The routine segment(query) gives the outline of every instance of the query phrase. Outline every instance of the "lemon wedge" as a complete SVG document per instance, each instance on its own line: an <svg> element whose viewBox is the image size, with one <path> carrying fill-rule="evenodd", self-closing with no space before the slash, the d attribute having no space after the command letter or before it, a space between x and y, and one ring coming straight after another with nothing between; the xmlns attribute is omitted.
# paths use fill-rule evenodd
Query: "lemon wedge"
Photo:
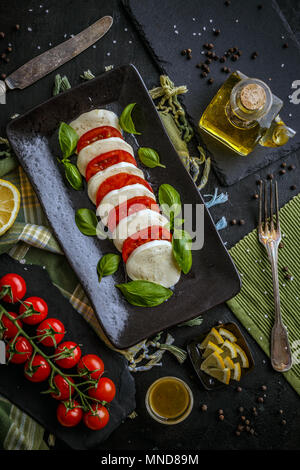
<svg viewBox="0 0 300 470"><path fill-rule="evenodd" d="M216 368L211 368L207 370L206 369L206 373L211 376L215 378L221 382L227 385L229 383L231 375L231 372L229 368L220 369Z"/></svg>
<svg viewBox="0 0 300 470"><path fill-rule="evenodd" d="M225 367L224 362L221 356L220 356L216 351L211 354L205 359L204 360L201 365L201 369L206 372L207 369L212 368L224 369Z"/></svg>
<svg viewBox="0 0 300 470"><path fill-rule="evenodd" d="M236 344L234 344L227 340L226 339L222 345L222 349L223 351L222 356L223 358L227 356L228 356L232 359L238 358L237 357L237 353Z"/></svg>
<svg viewBox="0 0 300 470"><path fill-rule="evenodd" d="M231 358L227 356L226 358L225 356L224 363L225 367L231 369L232 371L235 367L235 365Z"/></svg>
<svg viewBox="0 0 300 470"><path fill-rule="evenodd" d="M237 344L235 344L236 351L238 356L238 360L242 367L244 368L248 368L249 366L249 361L247 356L244 350Z"/></svg>
<svg viewBox="0 0 300 470"><path fill-rule="evenodd" d="M223 337L221 338L223 338L227 339L233 343L237 341L237 339L234 334L230 331L222 327L218 329L219 334Z"/></svg>
<svg viewBox="0 0 300 470"><path fill-rule="evenodd" d="M216 328L213 327L209 333L200 345L200 349L205 349L207 346L209 341L210 342L211 342L218 345L223 343L224 341L222 337L219 333Z"/></svg>
<svg viewBox="0 0 300 470"><path fill-rule="evenodd" d="M0 236L4 234L13 224L18 214L20 206L20 194L17 188L12 184L6 180L0 179Z"/></svg>
<svg viewBox="0 0 300 470"><path fill-rule="evenodd" d="M214 343L210 341L209 341L205 350L203 354L203 358L205 358L211 354L212 353L216 351L217 352L221 355L223 352L223 351L219 346Z"/></svg>
<svg viewBox="0 0 300 470"><path fill-rule="evenodd" d="M239 381L241 377L241 367L239 362L235 362L237 363L234 363L234 369L232 370L232 374L231 378L234 380Z"/></svg>

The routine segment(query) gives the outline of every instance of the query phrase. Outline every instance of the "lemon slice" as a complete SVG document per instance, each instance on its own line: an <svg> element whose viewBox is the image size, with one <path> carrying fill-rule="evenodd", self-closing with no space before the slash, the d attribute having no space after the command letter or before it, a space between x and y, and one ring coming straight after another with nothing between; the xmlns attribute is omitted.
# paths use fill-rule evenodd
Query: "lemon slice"
<svg viewBox="0 0 300 470"><path fill-rule="evenodd" d="M208 375L209 375L213 377L227 385L229 383L231 375L231 372L229 368L221 369L213 368L211 368L205 371Z"/></svg>
<svg viewBox="0 0 300 470"><path fill-rule="evenodd" d="M236 352L237 350L238 360L239 362L243 368L248 368L249 366L249 361L247 356L244 350L237 344L235 344Z"/></svg>
<svg viewBox="0 0 300 470"><path fill-rule="evenodd" d="M237 339L234 334L230 331L222 327L218 329L219 334L223 337L221 338L223 338L227 339L233 343L237 341Z"/></svg>
<svg viewBox="0 0 300 470"><path fill-rule="evenodd" d="M237 353L236 344L234 344L227 340L226 339L222 345L222 349L223 351L222 356L223 358L227 356L228 356L232 359L238 358L237 357Z"/></svg>
<svg viewBox="0 0 300 470"><path fill-rule="evenodd" d="M213 368L224 369L225 367L224 362L221 356L220 356L216 351L211 354L205 359L204 360L201 365L201 369L205 371L209 368Z"/></svg>
<svg viewBox="0 0 300 470"><path fill-rule="evenodd" d="M232 370L232 374L231 378L234 380L239 381L241 377L241 367L239 362L235 362L237 363L234 363L234 369Z"/></svg>
<svg viewBox="0 0 300 470"><path fill-rule="evenodd" d="M217 352L221 355L223 352L223 350L218 346L214 343L210 341L209 341L205 350L203 354L203 358L205 358L211 354L212 353L216 351Z"/></svg>
<svg viewBox="0 0 300 470"><path fill-rule="evenodd" d="M224 363L225 367L233 370L235 367L235 365L231 358L227 356L226 358L225 356Z"/></svg>
<svg viewBox="0 0 300 470"><path fill-rule="evenodd" d="M211 342L218 345L223 343L224 341L222 337L216 329L216 328L213 327L209 333L200 345L200 349L205 349L207 346L209 341L210 342Z"/></svg>
<svg viewBox="0 0 300 470"><path fill-rule="evenodd" d="M14 185L9 182L5 180L0 179L0 236L4 234L13 224L18 214L20 206L20 194L18 190Z"/></svg>

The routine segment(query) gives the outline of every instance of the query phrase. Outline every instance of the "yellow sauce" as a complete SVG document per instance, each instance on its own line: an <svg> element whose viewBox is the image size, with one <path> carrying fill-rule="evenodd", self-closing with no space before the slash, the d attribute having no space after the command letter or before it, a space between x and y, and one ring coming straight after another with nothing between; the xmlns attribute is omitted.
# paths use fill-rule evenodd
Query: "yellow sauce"
<svg viewBox="0 0 300 470"><path fill-rule="evenodd" d="M188 391L184 385L179 379L167 377L158 381L150 388L149 399L149 404L153 412L159 416L166 419L174 419L182 416L189 406L190 402L190 397Z"/></svg>

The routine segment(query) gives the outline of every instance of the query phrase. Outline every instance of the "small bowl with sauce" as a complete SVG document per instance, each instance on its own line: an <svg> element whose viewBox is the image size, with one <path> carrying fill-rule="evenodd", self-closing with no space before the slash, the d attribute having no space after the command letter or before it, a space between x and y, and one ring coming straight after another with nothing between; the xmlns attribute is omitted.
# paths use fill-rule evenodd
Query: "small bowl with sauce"
<svg viewBox="0 0 300 470"><path fill-rule="evenodd" d="M166 376L155 381L148 389L145 400L147 410L151 417L162 424L171 425L178 424L187 418L192 410L194 401L192 392L189 386L182 380L176 377Z"/></svg>

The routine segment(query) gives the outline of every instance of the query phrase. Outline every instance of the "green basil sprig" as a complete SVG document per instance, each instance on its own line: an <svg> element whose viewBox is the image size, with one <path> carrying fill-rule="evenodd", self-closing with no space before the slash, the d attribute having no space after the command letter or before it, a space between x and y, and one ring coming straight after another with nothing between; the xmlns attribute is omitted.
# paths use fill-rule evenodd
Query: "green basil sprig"
<svg viewBox="0 0 300 470"><path fill-rule="evenodd" d="M78 228L83 234L89 236L93 236L97 235L97 230L98 220L95 213L91 210L86 208L81 208L76 211L75 216L75 221Z"/></svg>
<svg viewBox="0 0 300 470"><path fill-rule="evenodd" d="M67 124L63 122L61 122L59 129L58 137L61 150L62 151L63 159L68 159L75 151L77 144L79 138L76 132L72 127Z"/></svg>
<svg viewBox="0 0 300 470"><path fill-rule="evenodd" d="M159 189L159 201L162 211L170 220L170 231L174 230L174 220L181 212L181 199L179 194L174 187L168 184L162 184Z"/></svg>
<svg viewBox="0 0 300 470"><path fill-rule="evenodd" d="M65 175L67 180L73 189L77 190L81 190L83 186L82 176L81 175L76 165L73 164L67 160L65 161L63 160L62 162L64 166L65 171Z"/></svg>
<svg viewBox="0 0 300 470"><path fill-rule="evenodd" d="M154 149L146 147L140 147L138 150L138 154L139 158L144 165L150 168L160 167L165 168L166 168L166 166L160 163L160 159L159 155Z"/></svg>
<svg viewBox="0 0 300 470"><path fill-rule="evenodd" d="M146 307L153 307L159 305L170 298L173 294L172 290L171 290L153 282L140 280L132 281L127 283L115 285L119 288L126 299L129 303L135 306Z"/></svg>
<svg viewBox="0 0 300 470"><path fill-rule="evenodd" d="M102 277L111 275L115 273L118 269L121 259L121 257L117 254L109 253L102 256L97 265L97 271L99 278L99 282L101 282L102 278Z"/></svg>
<svg viewBox="0 0 300 470"><path fill-rule="evenodd" d="M132 117L132 113L134 106L135 108L136 103L129 103L124 109L120 117L119 122L119 123L121 127L124 131L132 134L141 135L141 133L137 131L133 122Z"/></svg>
<svg viewBox="0 0 300 470"><path fill-rule="evenodd" d="M181 230L175 230L172 239L172 244L173 254L176 261L178 265L182 270L184 274L187 274L190 270L192 266L192 255L191 248L192 240L190 236L187 231Z"/></svg>

